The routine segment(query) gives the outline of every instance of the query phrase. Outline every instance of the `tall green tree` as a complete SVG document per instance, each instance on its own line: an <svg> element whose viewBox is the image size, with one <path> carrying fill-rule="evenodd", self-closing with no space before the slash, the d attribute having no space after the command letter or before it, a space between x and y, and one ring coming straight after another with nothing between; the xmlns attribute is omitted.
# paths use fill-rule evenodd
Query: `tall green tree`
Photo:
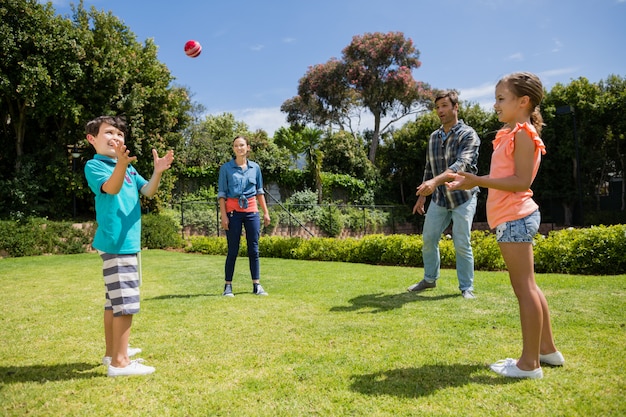
<svg viewBox="0 0 626 417"><path fill-rule="evenodd" d="M104 114L120 114L126 116L130 129L127 141L132 152L139 157L137 165L140 172L150 175L152 168L151 148L155 148L162 154L166 148L180 149L182 145L182 131L189 122L190 99L187 90L171 86L173 78L165 66L157 60L156 47L151 39L140 45L128 27L109 12L85 9L82 1L74 8L72 17L55 16L51 3L41 4L34 0L5 0L0 8L0 56L0 107L2 159L15 163L11 171L3 165L0 171L0 217L20 213L57 217L70 214L72 197L84 213L94 204L82 178L82 164L94 153L84 140L84 123L93 117ZM171 192L175 178L172 174L165 176L157 198L143 203L145 207L156 209ZM82 153L80 158L72 159L70 152L75 148Z"/></svg>
<svg viewBox="0 0 626 417"><path fill-rule="evenodd" d="M14 162L14 174L20 170L25 151L27 136L32 125L40 125L48 118L56 118L58 124L63 125L64 120L70 117L76 118L78 110L76 100L72 95L75 90L76 80L80 80L83 76L80 60L84 55L83 47L76 40L76 31L69 20L56 16L50 3L43 5L34 0L5 0L0 9L0 57L0 87L2 120L12 131L5 131L11 138L12 146L4 147L6 153L11 150Z"/></svg>
<svg viewBox="0 0 626 417"><path fill-rule="evenodd" d="M356 138L345 130L335 132L329 132L323 136L320 145L320 149L324 156L322 164L322 171L339 174L344 174L367 181L373 181L377 176L378 170L369 160L365 151L363 140L358 137Z"/></svg>
<svg viewBox="0 0 626 417"><path fill-rule="evenodd" d="M370 161L375 162L380 135L400 119L424 110L431 101L430 87L426 83L415 81L411 71L420 67L419 52L415 47L412 40L405 38L402 32L381 33L377 32L356 36L343 51L342 61L332 57L327 63L310 67L306 74L300 79L297 96L283 103L281 110L287 113L287 120L295 124L305 124L309 123L322 127L337 125L341 128L351 129L353 117L360 115L362 109L368 110L374 118L373 134L368 155ZM382 125L383 119L387 119L386 125Z"/></svg>
<svg viewBox="0 0 626 417"><path fill-rule="evenodd" d="M601 94L599 86L582 77L565 85L558 83L545 96L542 112L546 126L542 134L548 152L543 160L540 174L535 183L538 197L550 202L551 207L557 201L562 207L562 215L555 214L567 225L582 224L583 220L579 218L575 219L576 210L594 195L595 184L597 180L593 179L604 166L606 159L606 149L604 149L604 130L595 120L599 115L597 108ZM561 114L557 114L557 109L568 107L572 110ZM578 212L579 217L583 214Z"/></svg>
<svg viewBox="0 0 626 417"><path fill-rule="evenodd" d="M599 86L602 92L602 99L599 107L602 115L599 123L605 127L605 138L607 153L607 164L603 170L603 174L598 182L597 191L596 195L600 196L605 184L613 179L622 179L621 183L620 198L620 211L626 211L626 181L623 180L626 172L626 119L623 114L626 114L626 78L615 75L610 75L606 80L600 81ZM598 201L595 208L600 209Z"/></svg>
<svg viewBox="0 0 626 417"><path fill-rule="evenodd" d="M320 129L309 127L292 127L286 128L280 128L275 132L274 139L277 145L288 151L295 162L301 156L305 158L307 168L312 177L312 181L315 185L318 198L318 204L322 202L323 195L321 174L323 165L324 154L320 148L324 132Z"/></svg>

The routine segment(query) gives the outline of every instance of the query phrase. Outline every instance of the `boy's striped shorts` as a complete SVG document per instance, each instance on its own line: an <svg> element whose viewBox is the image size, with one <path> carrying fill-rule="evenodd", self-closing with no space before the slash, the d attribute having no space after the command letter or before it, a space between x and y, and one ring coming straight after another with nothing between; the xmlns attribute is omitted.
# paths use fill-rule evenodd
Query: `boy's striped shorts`
<svg viewBox="0 0 626 417"><path fill-rule="evenodd" d="M140 294L139 290L140 280L140 274L137 254L110 254L98 251L103 261L103 273L105 288L106 301L104 306L105 310L113 310L113 316L137 314L140 309Z"/></svg>

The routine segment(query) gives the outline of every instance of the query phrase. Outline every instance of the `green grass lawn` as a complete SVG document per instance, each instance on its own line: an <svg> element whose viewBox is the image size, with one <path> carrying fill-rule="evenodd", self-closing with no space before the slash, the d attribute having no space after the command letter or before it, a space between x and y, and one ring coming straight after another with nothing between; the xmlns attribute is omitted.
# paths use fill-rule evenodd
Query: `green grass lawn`
<svg viewBox="0 0 626 417"><path fill-rule="evenodd" d="M146 377L108 378L101 360L104 350L102 322L103 288L100 257L95 254L0 259L0 416L529 416L626 416L626 310L626 276L601 276L538 275L538 281L550 303L556 340L567 361L563 368L544 367L543 380L516 380L499 377L488 369L489 362L520 355L521 339L517 306L506 272L476 272L476 300L461 298L454 270L443 270L437 289L420 294L406 293L406 287L422 278L422 269L271 259L261 259L262 283L270 297L252 296L246 257L238 260L234 284L235 298L222 297L224 257L151 250L143 252L142 312L134 318L131 345L143 348L142 358L157 371Z"/></svg>

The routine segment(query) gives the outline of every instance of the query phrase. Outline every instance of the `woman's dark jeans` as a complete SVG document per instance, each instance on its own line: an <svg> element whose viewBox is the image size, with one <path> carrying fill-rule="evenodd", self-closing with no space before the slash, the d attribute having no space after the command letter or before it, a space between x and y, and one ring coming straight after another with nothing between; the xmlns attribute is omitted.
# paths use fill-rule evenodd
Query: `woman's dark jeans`
<svg viewBox="0 0 626 417"><path fill-rule="evenodd" d="M232 282L237 256L239 251L242 229L242 225L245 229L248 255L250 271L252 280L260 279L259 247L258 245L260 233L260 217L258 212L228 212L229 222L229 229L225 231L228 245L228 252L225 265L225 281Z"/></svg>

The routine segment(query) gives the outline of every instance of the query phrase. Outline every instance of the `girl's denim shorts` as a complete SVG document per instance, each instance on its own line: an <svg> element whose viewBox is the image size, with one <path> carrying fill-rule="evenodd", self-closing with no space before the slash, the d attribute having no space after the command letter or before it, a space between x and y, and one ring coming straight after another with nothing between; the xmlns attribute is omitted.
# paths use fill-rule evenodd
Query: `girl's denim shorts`
<svg viewBox="0 0 626 417"><path fill-rule="evenodd" d="M506 222L501 224L496 227L496 234L497 242L507 243L508 242L522 242L531 243L533 242L533 238L538 231L541 219L540 212L538 210L525 217L520 219Z"/></svg>

